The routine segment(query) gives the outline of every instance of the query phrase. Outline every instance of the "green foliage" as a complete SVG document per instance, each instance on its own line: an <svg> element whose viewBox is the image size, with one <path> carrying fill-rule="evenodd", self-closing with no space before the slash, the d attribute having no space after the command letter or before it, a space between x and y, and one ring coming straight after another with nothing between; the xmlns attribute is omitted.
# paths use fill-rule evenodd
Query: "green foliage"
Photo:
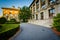
<svg viewBox="0 0 60 40"><path fill-rule="evenodd" d="M25 7L21 8L21 10L19 11L21 11L19 15L19 19L21 20L22 18L23 22L29 21L27 20L31 18L31 12L29 7L23 6Z"/></svg>
<svg viewBox="0 0 60 40"><path fill-rule="evenodd" d="M15 20L17 19L11 19L7 21L6 24L19 24L21 23Z"/></svg>
<svg viewBox="0 0 60 40"><path fill-rule="evenodd" d="M2 24L6 23L7 21L7 19L5 17L1 17L0 20L0 30L2 28Z"/></svg>
<svg viewBox="0 0 60 40"><path fill-rule="evenodd" d="M56 15L53 19L53 25L59 32L60 30L60 13Z"/></svg>
<svg viewBox="0 0 60 40"><path fill-rule="evenodd" d="M16 23L16 20L14 19L10 19L10 22L9 20L5 23L12 24Z"/></svg>
<svg viewBox="0 0 60 40"><path fill-rule="evenodd" d="M16 20L15 19L11 19L10 22L16 22Z"/></svg>
<svg viewBox="0 0 60 40"><path fill-rule="evenodd" d="M1 17L0 20L0 24L3 24L7 22L7 19L3 17Z"/></svg>
<svg viewBox="0 0 60 40"><path fill-rule="evenodd" d="M19 24L3 24L2 28L0 30L0 40L7 40L15 34L19 29L20 28Z"/></svg>

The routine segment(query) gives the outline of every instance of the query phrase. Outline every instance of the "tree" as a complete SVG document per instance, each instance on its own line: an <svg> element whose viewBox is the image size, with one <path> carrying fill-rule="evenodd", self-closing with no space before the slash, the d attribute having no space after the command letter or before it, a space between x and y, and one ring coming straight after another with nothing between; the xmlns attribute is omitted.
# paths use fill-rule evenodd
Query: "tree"
<svg viewBox="0 0 60 40"><path fill-rule="evenodd" d="M22 22L27 22L29 18L30 20L31 16L31 12L29 7L24 6L24 7L20 9L21 12L19 14L19 19L22 20L24 21Z"/></svg>

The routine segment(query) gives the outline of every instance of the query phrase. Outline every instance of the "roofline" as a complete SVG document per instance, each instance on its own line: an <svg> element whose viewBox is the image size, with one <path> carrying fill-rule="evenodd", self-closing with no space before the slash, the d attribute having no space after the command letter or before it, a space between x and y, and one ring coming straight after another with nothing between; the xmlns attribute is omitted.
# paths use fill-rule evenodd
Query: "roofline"
<svg viewBox="0 0 60 40"><path fill-rule="evenodd" d="M32 4L33 4L35 0L32 0L34 1L30 4L29 8L30 8Z"/></svg>
<svg viewBox="0 0 60 40"><path fill-rule="evenodd" d="M8 8L2 7L2 9L9 9L18 10L20 9L12 8Z"/></svg>

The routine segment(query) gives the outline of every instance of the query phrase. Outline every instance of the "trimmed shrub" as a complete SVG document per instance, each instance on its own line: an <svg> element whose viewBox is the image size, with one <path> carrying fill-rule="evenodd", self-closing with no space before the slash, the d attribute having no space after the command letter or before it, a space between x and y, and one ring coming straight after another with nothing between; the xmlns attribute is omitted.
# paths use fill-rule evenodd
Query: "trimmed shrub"
<svg viewBox="0 0 60 40"><path fill-rule="evenodd" d="M7 31L2 33L0 33L0 40L7 40L11 37L18 31L20 27L18 25L18 27Z"/></svg>
<svg viewBox="0 0 60 40"><path fill-rule="evenodd" d="M0 18L0 24L3 24L7 22L7 19L5 17L1 17L3 18Z"/></svg>
<svg viewBox="0 0 60 40"><path fill-rule="evenodd" d="M56 15L53 19L53 25L59 32L60 30L60 13Z"/></svg>
<svg viewBox="0 0 60 40"><path fill-rule="evenodd" d="M10 19L12 20L6 22L9 24L15 24L16 22L16 20L14 19Z"/></svg>
<svg viewBox="0 0 60 40"><path fill-rule="evenodd" d="M1 17L0 20L0 28L2 28L2 24L6 23L7 21L8 20L4 17Z"/></svg>
<svg viewBox="0 0 60 40"><path fill-rule="evenodd" d="M16 20L15 19L11 19L10 22L16 22Z"/></svg>

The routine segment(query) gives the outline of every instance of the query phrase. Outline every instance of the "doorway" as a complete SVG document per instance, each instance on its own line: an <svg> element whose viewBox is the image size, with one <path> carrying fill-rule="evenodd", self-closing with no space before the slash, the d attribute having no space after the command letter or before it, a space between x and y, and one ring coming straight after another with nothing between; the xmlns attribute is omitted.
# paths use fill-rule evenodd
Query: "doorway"
<svg viewBox="0 0 60 40"><path fill-rule="evenodd" d="M43 11L41 14L41 20L45 19L43 18L44 16L43 15Z"/></svg>
<svg viewBox="0 0 60 40"><path fill-rule="evenodd" d="M36 14L36 20L38 20L38 14Z"/></svg>

